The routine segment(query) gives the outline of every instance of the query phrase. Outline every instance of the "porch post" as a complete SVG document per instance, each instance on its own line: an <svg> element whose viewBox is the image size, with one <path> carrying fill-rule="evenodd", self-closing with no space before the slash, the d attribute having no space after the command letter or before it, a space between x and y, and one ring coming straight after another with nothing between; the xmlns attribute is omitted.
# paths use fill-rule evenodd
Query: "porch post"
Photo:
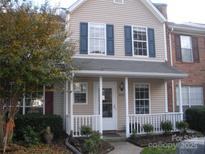
<svg viewBox="0 0 205 154"><path fill-rule="evenodd" d="M165 111L167 114L168 110L168 100L167 87L167 81L165 81Z"/></svg>
<svg viewBox="0 0 205 154"><path fill-rule="evenodd" d="M179 110L181 114L181 120L183 120L183 108L182 95L182 88L181 81L180 79L178 83L179 87Z"/></svg>
<svg viewBox="0 0 205 154"><path fill-rule="evenodd" d="M73 89L74 91L73 84L73 79L71 79L70 84L70 120L71 126L70 124L71 128L71 132L75 131L74 130L73 116L73 109L74 97L74 93Z"/></svg>
<svg viewBox="0 0 205 154"><path fill-rule="evenodd" d="M126 77L125 80L125 102L126 116L126 137L129 137L129 113L128 98L128 77Z"/></svg>
<svg viewBox="0 0 205 154"><path fill-rule="evenodd" d="M43 85L43 115L45 115L45 106L46 108L45 103L45 88L46 90L45 85Z"/></svg>
<svg viewBox="0 0 205 154"><path fill-rule="evenodd" d="M68 83L69 85L68 80L66 80L65 85L65 118L66 120L65 125L66 123L65 129L66 127L66 132L67 134L71 132L67 132L69 131L68 125L68 121L69 122L67 117L68 115L68 107L69 101L68 103L69 92Z"/></svg>
<svg viewBox="0 0 205 154"><path fill-rule="evenodd" d="M99 97L100 103L99 101L100 109L100 132L102 135L103 131L103 124L102 120L103 116L102 118L103 114L102 115L103 110L102 107L102 103L103 99L102 101L103 97L102 99L103 92L102 94L103 88L103 87L102 83L103 85L102 81L103 83L102 79L103 81L102 76L100 76L99 81Z"/></svg>

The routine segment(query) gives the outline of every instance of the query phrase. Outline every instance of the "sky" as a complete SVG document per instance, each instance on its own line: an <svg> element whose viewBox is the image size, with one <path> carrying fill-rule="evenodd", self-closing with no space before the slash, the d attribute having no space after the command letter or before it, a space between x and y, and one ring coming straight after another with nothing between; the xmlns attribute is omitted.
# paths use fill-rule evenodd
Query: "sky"
<svg viewBox="0 0 205 154"><path fill-rule="evenodd" d="M205 0L152 0L152 2L157 3L166 3L168 6L168 20L173 22L180 23L187 22L204 23L205 25ZM62 7L67 8L77 0L49 0L50 4L53 5L59 5ZM38 4L42 3L43 0L33 0L34 2L34 4Z"/></svg>

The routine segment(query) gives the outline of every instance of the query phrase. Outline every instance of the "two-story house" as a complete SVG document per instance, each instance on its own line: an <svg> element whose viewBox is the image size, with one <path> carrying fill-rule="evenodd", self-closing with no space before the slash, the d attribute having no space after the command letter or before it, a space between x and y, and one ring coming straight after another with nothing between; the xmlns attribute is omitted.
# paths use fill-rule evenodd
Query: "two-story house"
<svg viewBox="0 0 205 154"><path fill-rule="evenodd" d="M204 106L205 92L204 94L205 88L205 25L201 24L189 23L180 24L172 23L168 23L169 33L168 40L169 38L170 49L168 53L170 61L170 65L187 73L189 77L182 79L182 89L183 111L184 111L188 108L193 107L197 107ZM169 105L169 111L179 111L179 89L178 85L174 80L168 85Z"/></svg>
<svg viewBox="0 0 205 154"><path fill-rule="evenodd" d="M73 63L77 69L73 73L73 79L69 83L68 81L63 85L57 85L55 86L63 90L54 92L54 96L53 113L61 115L64 119L67 133L72 132L74 136L81 136L81 126L90 126L92 129L101 133L112 130L121 131L125 131L128 137L135 129L139 134L143 133L143 125L147 123L153 124L154 132L161 132L160 122L164 120L170 120L175 128L175 122L182 120L182 96L179 102L181 112L173 113L168 113L168 104L167 81L177 79L179 84L179 92L181 97L181 79L188 75L171 67L166 63L167 59L166 24L166 19L149 0L79 0L69 8L68 23L67 28L72 34L70 38L77 42L76 52L73 58Z"/></svg>

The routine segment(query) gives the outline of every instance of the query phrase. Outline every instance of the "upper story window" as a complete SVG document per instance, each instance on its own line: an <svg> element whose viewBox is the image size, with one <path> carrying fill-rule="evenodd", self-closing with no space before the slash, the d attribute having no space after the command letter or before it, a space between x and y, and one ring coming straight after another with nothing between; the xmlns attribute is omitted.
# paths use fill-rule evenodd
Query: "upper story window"
<svg viewBox="0 0 205 154"><path fill-rule="evenodd" d="M86 104L87 102L87 98L88 84L84 82L77 82L75 83L74 84L74 103L79 104Z"/></svg>
<svg viewBox="0 0 205 154"><path fill-rule="evenodd" d="M106 26L105 24L89 23L88 26L88 48L89 54L104 55L106 54Z"/></svg>
<svg viewBox="0 0 205 154"><path fill-rule="evenodd" d="M119 4L124 4L124 0L113 0L114 3Z"/></svg>
<svg viewBox="0 0 205 154"><path fill-rule="evenodd" d="M133 54L136 56L148 56L147 41L148 43L147 38L147 28L137 27L133 27L133 50L134 50Z"/></svg>
<svg viewBox="0 0 205 154"><path fill-rule="evenodd" d="M193 62L193 57L192 42L192 38L189 36L185 36L181 35L180 38L181 43L181 47L182 61L185 62Z"/></svg>

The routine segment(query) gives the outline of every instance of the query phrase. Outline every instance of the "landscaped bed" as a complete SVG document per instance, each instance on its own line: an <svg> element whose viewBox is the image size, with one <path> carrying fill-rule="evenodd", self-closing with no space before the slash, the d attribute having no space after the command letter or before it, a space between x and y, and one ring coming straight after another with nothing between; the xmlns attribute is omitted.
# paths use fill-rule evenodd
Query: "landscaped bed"
<svg viewBox="0 0 205 154"><path fill-rule="evenodd" d="M128 139L129 142L141 147L156 146L168 143L177 143L181 141L186 139L190 139L195 137L199 137L203 136L203 135L197 132L192 132L186 133L174 132L176 133L164 134L155 134L137 135L133 135L129 138Z"/></svg>
<svg viewBox="0 0 205 154"><path fill-rule="evenodd" d="M28 147L21 146L16 144L12 144L8 146L7 151L8 154L73 154L70 152L71 151L67 149L65 145L61 144L62 145L56 144L50 145L42 144L34 146ZM1 150L0 154L2 152Z"/></svg>
<svg viewBox="0 0 205 154"><path fill-rule="evenodd" d="M87 153L92 152L100 154L106 154L115 149L114 148L110 143L109 143L105 141L100 139L99 141L95 141L99 139L94 138L96 139L90 139L90 137L83 137L77 138L69 137L68 139L68 143L74 147L76 151L77 150L80 153L86 154Z"/></svg>

